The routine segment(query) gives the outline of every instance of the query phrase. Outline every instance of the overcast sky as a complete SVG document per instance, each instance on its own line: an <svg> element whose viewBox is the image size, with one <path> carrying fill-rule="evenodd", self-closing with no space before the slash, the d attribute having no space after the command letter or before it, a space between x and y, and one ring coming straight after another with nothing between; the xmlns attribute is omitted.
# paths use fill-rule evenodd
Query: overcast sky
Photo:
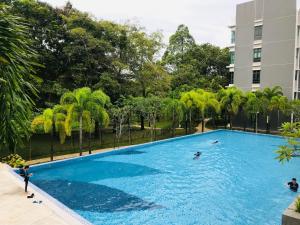
<svg viewBox="0 0 300 225"><path fill-rule="evenodd" d="M78 9L89 13L99 19L105 19L123 23L129 20L134 23L138 23L149 32L161 30L167 42L169 36L175 32L178 25L180 24L184 24L188 26L197 43L203 43L207 42L224 47L229 44L230 37L230 33L228 29L228 25L234 24L235 18L235 5L248 0L70 0L74 7ZM60 7L64 5L67 0L41 0L56 6Z"/></svg>

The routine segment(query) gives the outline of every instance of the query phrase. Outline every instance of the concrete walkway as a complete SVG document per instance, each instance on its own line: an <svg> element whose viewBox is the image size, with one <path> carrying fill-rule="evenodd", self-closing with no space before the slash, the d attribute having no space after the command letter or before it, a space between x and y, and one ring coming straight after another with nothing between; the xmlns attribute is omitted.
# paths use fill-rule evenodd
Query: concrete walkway
<svg viewBox="0 0 300 225"><path fill-rule="evenodd" d="M0 224L3 225L78 225L87 224L84 220L80 221L81 217L76 218L77 215L72 215L72 213L62 209L56 204L41 193L31 188L29 183L29 194L33 192L35 193L35 197L32 199L27 199L27 195L23 189L23 182L12 174L9 168L5 164L0 164ZM34 200L43 202L41 204L33 203Z"/></svg>

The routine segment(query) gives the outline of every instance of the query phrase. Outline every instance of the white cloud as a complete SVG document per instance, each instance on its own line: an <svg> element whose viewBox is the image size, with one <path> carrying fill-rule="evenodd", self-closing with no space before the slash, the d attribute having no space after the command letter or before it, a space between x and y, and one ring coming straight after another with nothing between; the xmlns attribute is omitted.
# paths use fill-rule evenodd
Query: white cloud
<svg viewBox="0 0 300 225"><path fill-rule="evenodd" d="M162 30L166 41L171 34L175 32L178 25L183 24L187 25L190 29L191 34L193 35L198 43L209 42L224 47L229 44L229 37L230 33L227 26L234 23L235 13L235 8L236 4L247 1L245 0L150 0L77 0L70 0L74 7L82 11L90 13L99 19L106 19L121 23L129 20L137 22L151 32L159 30ZM56 6L62 7L66 2L66 0L41 0Z"/></svg>

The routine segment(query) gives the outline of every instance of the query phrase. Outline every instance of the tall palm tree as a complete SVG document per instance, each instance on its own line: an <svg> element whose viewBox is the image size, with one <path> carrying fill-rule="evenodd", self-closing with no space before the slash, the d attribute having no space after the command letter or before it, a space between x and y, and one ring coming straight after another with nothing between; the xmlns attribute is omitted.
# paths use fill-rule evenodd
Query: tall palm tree
<svg viewBox="0 0 300 225"><path fill-rule="evenodd" d="M215 94L211 92L207 92L201 89L196 90L197 94L198 92L198 96L196 95L195 97L197 98L193 101L195 101L201 114L202 120L202 132L204 132L205 120L206 117L208 112L211 111L216 112L214 113L219 113L220 109L220 104L216 97L216 94Z"/></svg>
<svg viewBox="0 0 300 225"><path fill-rule="evenodd" d="M164 100L163 107L163 113L166 117L171 119L172 121L172 137L176 136L175 135L175 130L177 125L180 124L183 118L184 111L184 107L182 102L180 100L172 98L167 98Z"/></svg>
<svg viewBox="0 0 300 225"><path fill-rule="evenodd" d="M248 117L254 115L255 115L255 123L254 132L257 132L258 120L258 114L262 112L263 110L263 101L261 101L262 99L257 93L249 92L247 92L245 98L245 103L243 107L243 108L247 116Z"/></svg>
<svg viewBox="0 0 300 225"><path fill-rule="evenodd" d="M0 150L8 149L10 151L15 153L17 147L23 144L24 139L30 135L30 118L32 109L34 105L31 97L36 94L36 90L33 85L34 69L37 55L33 50L31 41L28 35L28 29L21 20L21 19L11 14L8 7L0 3L0 110L1 114L0 119Z"/></svg>
<svg viewBox="0 0 300 225"><path fill-rule="evenodd" d="M270 115L273 109L273 105L270 103L272 102L272 98L277 97L283 96L282 88L278 86L276 86L272 88L265 88L262 93L262 97L263 97L265 102L264 107L264 113L265 113L267 117L266 126L266 133L269 133L270 129Z"/></svg>
<svg viewBox="0 0 300 225"><path fill-rule="evenodd" d="M34 118L31 124L31 128L33 132L37 131L39 127L43 127L44 133L50 133L51 135L51 142L50 157L51 161L53 161L54 153L54 135L55 131L59 133L60 143L63 144L67 135L66 127L69 126L65 123L67 123L66 118L67 111L64 107L60 105L56 105L53 109L49 108L45 109L42 114Z"/></svg>
<svg viewBox="0 0 300 225"><path fill-rule="evenodd" d="M241 91L235 87L230 87L232 88L225 89L221 89L218 93L218 98L221 105L221 108L224 110L228 117L228 121L230 125L230 129L232 129L232 117L238 113L240 105L242 104L243 99L243 95L242 91Z"/></svg>
<svg viewBox="0 0 300 225"><path fill-rule="evenodd" d="M180 101L184 104L185 110L185 115L186 126L185 124L186 134L187 132L187 121L189 121L189 130L191 133L192 119L192 110L197 107L195 100L199 94L194 90L191 91L182 93L181 96Z"/></svg>
<svg viewBox="0 0 300 225"><path fill-rule="evenodd" d="M101 90L99 90L92 92L90 88L86 87L76 89L72 92L68 92L62 95L60 100L61 104L69 106L68 114L73 115L69 118L77 117L79 124L79 139L80 157L82 154L82 150L83 130L83 123L88 121L92 119L91 117L93 117L90 112L95 110L96 108L104 110L104 106L108 103L109 97Z"/></svg>
<svg viewBox="0 0 300 225"><path fill-rule="evenodd" d="M273 96L270 102L270 109L273 110L277 110L277 125L278 129L280 126L279 122L280 112L282 112L286 113L290 107L289 108L289 103L287 97L285 96Z"/></svg>

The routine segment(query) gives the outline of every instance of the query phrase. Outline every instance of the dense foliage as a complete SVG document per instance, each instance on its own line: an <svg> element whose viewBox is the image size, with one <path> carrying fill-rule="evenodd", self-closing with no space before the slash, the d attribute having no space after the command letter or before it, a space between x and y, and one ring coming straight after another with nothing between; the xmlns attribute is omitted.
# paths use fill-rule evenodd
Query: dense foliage
<svg viewBox="0 0 300 225"><path fill-rule="evenodd" d="M2 158L1 161L3 163L5 163L14 168L17 168L25 166L25 160L21 159L23 158L17 154L11 154L7 156Z"/></svg>
<svg viewBox="0 0 300 225"><path fill-rule="evenodd" d="M35 88L32 84L34 79L33 75L36 55L34 50L32 50L32 44L27 34L28 30L27 28L20 18L9 13L10 8L0 4L0 110L1 114L0 121L0 150L7 148L9 148L11 152L15 152L17 147L21 145L24 139L28 138L30 130L28 125L30 121L30 116L33 104L32 97L35 92Z"/></svg>
<svg viewBox="0 0 300 225"><path fill-rule="evenodd" d="M10 12L23 18L28 24L30 38L33 42L34 50L39 53L38 62L45 66L38 69L37 73L43 81L38 88L40 97L37 103L38 108L52 107L59 102L60 96L66 91L84 87L89 87L95 90L102 89L110 98L113 104L122 96L148 97L148 95L165 96L172 90L190 90L194 88L202 88L214 90L226 85L227 73L226 67L229 63L229 54L228 49L224 49L208 44L197 45L185 25L179 26L175 34L171 36L169 44L164 48L161 32L148 34L143 28L133 24L120 24L103 20L96 20L88 14L75 10L69 2L62 8L54 8L46 3L42 3L35 0L16 1L9 2L13 7ZM162 58L159 57L165 48L165 52Z"/></svg>

